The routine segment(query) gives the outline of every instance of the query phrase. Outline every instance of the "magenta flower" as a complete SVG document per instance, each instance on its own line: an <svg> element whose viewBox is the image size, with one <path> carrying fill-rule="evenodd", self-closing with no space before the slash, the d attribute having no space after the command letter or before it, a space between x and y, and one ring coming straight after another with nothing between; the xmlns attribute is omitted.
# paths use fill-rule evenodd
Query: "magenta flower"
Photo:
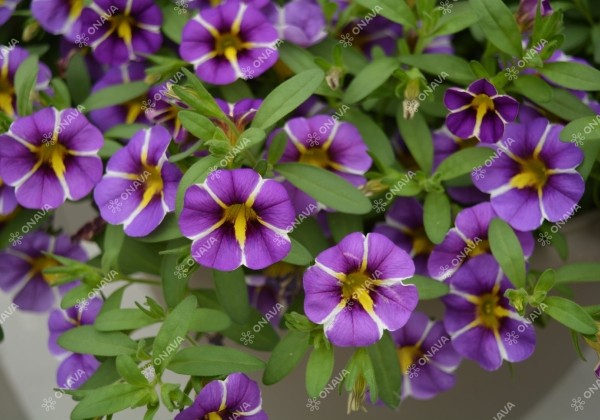
<svg viewBox="0 0 600 420"><path fill-rule="evenodd" d="M325 29L326 25L326 20L320 5L313 0L292 0L282 7L271 2L261 10L267 18L275 27L279 34L279 38L306 48L317 44L325 38L327 33Z"/></svg>
<svg viewBox="0 0 600 420"><path fill-rule="evenodd" d="M209 83L220 85L229 84L240 78L250 78L259 76L275 64L279 56L274 46L277 39L277 32L260 11L248 4L235 0L231 0L214 8L204 9L184 26L179 54L182 58L192 63L199 78Z"/></svg>
<svg viewBox="0 0 600 420"><path fill-rule="evenodd" d="M104 142L102 134L76 109L66 109L59 111L54 108L45 108L29 116L20 118L12 123L7 133L0 136L0 177L7 184L15 188L16 199L23 207L41 209L45 207L57 208L67 200L78 200L84 197L91 191L102 176L102 162L97 154Z"/></svg>
<svg viewBox="0 0 600 420"><path fill-rule="evenodd" d="M182 234L192 240L192 257L201 265L230 272L242 265L255 270L264 268L282 259L289 253L291 246L286 230L294 221L294 212L285 189L276 181L263 178L251 169L215 170L203 183L190 186L185 193L183 209L179 220L179 224Z"/></svg>
<svg viewBox="0 0 600 420"><path fill-rule="evenodd" d="M508 95L499 95L495 87L485 79L481 79L474 82L465 89L451 88L447 90L444 99L445 106L451 111L446 120L446 125L453 134L463 139L474 137L485 143L493 143L501 139L504 132L504 126L508 123L514 121L518 113L519 105L517 101Z"/></svg>
<svg viewBox="0 0 600 420"><path fill-rule="evenodd" d="M502 365L502 361L519 362L529 358L535 349L536 337L534 328L513 309L504 295L505 290L514 287L501 271L499 266L491 255L483 255L479 258L469 260L450 280L450 294L442 298L446 308L444 324L451 337L452 345L459 354L477 362L486 370L497 370Z"/></svg>
<svg viewBox="0 0 600 420"><path fill-rule="evenodd" d="M345 237L335 246L324 251L317 256L314 265L308 268L304 275L304 284L305 296L304 307L307 317L313 322L324 325L325 335L334 345L344 347L350 346L361 347L371 345L380 339L384 330L394 331L404 326L418 302L418 292L414 285L403 284L403 280L413 276L415 268L408 254L379 233L371 233L366 236L357 232Z"/></svg>
<svg viewBox="0 0 600 420"><path fill-rule="evenodd" d="M102 218L113 225L123 224L126 235L137 237L149 235L162 221L167 213L174 210L177 187L182 176L181 172L177 166L167 161L167 149L172 137L164 127L155 126L136 133L125 147L116 152L108 161L106 174L94 191L94 199L99 208Z"/></svg>
<svg viewBox="0 0 600 420"><path fill-rule="evenodd" d="M425 313L414 311L405 326L391 333L396 345L403 377L402 386L402 399L409 397L417 399L429 399L454 387L456 380L454 372L461 362L461 357L452 347L450 338L444 327L442 321L431 321Z"/></svg>
<svg viewBox="0 0 600 420"><path fill-rule="evenodd" d="M544 220L555 222L568 218L573 212L584 191L584 180L575 168L583 161L583 153L576 145L560 141L559 136L562 126L549 124L548 120L540 118L525 124L510 124L505 134L505 140L492 147L496 150L495 159L490 166L486 168L487 174L482 178L473 177L474 185L482 191L491 194L491 203L494 210L499 217L506 221L516 230L529 231L538 228Z"/></svg>
<svg viewBox="0 0 600 420"><path fill-rule="evenodd" d="M56 260L42 253L47 252L81 261L87 261L87 255L83 248L77 243L72 242L67 236L61 235L54 238L43 232L39 231L24 236L22 239L14 242L12 246L0 252L0 270L3 274L0 278L0 288L4 291L10 291L15 288L21 283L25 283L14 299L14 303L18 305L20 309L37 312L43 312L49 310L55 301L56 290L51 287L58 279L56 274L43 274L42 270L60 265ZM75 285L71 283L64 285L58 286L58 291L64 293Z"/></svg>
<svg viewBox="0 0 600 420"><path fill-rule="evenodd" d="M242 418L246 420L267 420L268 418L262 407L262 400L259 386L253 381L245 375L241 373L235 373L230 375L224 380L215 380L207 384L198 394L192 406L188 407L176 416L174 420L223 419L233 419Z"/></svg>

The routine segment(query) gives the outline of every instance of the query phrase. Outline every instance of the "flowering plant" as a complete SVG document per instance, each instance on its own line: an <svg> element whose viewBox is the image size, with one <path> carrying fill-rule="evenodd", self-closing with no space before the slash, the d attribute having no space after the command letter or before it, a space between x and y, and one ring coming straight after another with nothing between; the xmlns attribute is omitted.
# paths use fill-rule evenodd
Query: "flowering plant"
<svg viewBox="0 0 600 420"><path fill-rule="evenodd" d="M600 354L600 306L581 306L573 296L572 283L600 281L600 263L568 264L545 270L528 264L536 248L552 245L564 260L569 252L561 228L571 218L599 207L600 85L598 27L581 24L598 18L586 0L572 2L477 0L290 0L90 0L6 0L0 3L0 209L1 221L0 290L14 294L12 305L0 314L0 338L14 339L9 320L16 310L42 313L48 321L49 351L62 358L57 370L57 395L68 394L76 401L71 419L107 418L130 407L138 418L151 419L162 408L178 419L267 419L258 383L246 375L262 374L263 385L273 385L295 370L307 353L306 390L312 412L333 386L348 393L348 411L358 411L376 403L395 409L404 398L429 399L453 387L461 360L470 359L489 371L529 358L536 349L536 329L554 320L571 332L577 352L581 340ZM68 201L90 204L89 222L71 236L51 223ZM136 295L134 306L122 303L123 293L137 283L153 288L150 296ZM420 304L435 299L445 306L444 317L432 318ZM353 350L342 371L334 374L334 355L343 347Z"/></svg>

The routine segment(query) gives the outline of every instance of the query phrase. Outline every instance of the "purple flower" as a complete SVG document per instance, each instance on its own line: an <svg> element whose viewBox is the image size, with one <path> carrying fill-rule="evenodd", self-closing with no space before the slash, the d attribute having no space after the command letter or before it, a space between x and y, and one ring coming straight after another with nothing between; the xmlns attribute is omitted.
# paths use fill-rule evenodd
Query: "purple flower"
<svg viewBox="0 0 600 420"><path fill-rule="evenodd" d="M224 381L216 380L209 383L199 392L192 406L188 407L175 417L175 420L222 419L228 419L241 418L249 420L267 420L268 417L261 407L262 403L260 389L256 382L253 381L245 375L241 373L236 373L229 375Z"/></svg>
<svg viewBox="0 0 600 420"><path fill-rule="evenodd" d="M324 325L325 334L332 344L342 347L352 346L359 347L371 345L380 339L384 329L394 331L404 326L418 302L418 292L414 285L404 284L403 280L413 276L415 267L407 253L395 245L383 235L376 233L371 233L366 236L357 232L344 237L337 245L322 252L316 258L315 264L306 270L303 283L305 294L304 309L308 318L315 323Z"/></svg>
<svg viewBox="0 0 600 420"><path fill-rule="evenodd" d="M69 1L71 0L32 0L30 8L33 16L45 31L55 35L65 35L69 40L74 40L76 35L80 30L81 23L80 18L85 5L84 0Z"/></svg>
<svg viewBox="0 0 600 420"><path fill-rule="evenodd" d="M22 281L24 285L14 298L14 302L22 309L37 312L43 312L49 310L55 301L55 294L51 287L58 279L57 275L51 274L43 274L42 270L60 265L56 260L42 253L47 252L81 261L87 261L87 255L83 248L77 243L73 243L67 236L61 235L54 238L43 232L40 231L26 235L17 241L10 247L0 253L0 270L3 274L0 278L0 289L7 292L13 289ZM65 292L74 285L70 284L58 286L59 292Z"/></svg>
<svg viewBox="0 0 600 420"><path fill-rule="evenodd" d="M65 109L60 111L54 108L45 108L29 116L20 118L12 123L7 133L0 136L0 176L6 184L15 187L16 199L24 207L37 209L58 207L64 203L66 199L78 200L84 197L91 191L102 176L102 162L97 154L104 142L102 134L76 109Z"/></svg>
<svg viewBox="0 0 600 420"><path fill-rule="evenodd" d="M0 45L0 111L12 118L16 115L16 98L15 93L14 78L17 71L22 62L26 60L30 55L28 51L22 48L15 46L10 46ZM48 67L44 63L39 63L39 70L35 88L36 91L46 89L51 77L51 73Z"/></svg>
<svg viewBox="0 0 600 420"><path fill-rule="evenodd" d="M228 103L220 99L216 99L217 103L222 110L230 119L235 125L239 132L243 132L248 124L250 124L254 118L263 101L260 99L255 99L247 98L234 103ZM219 126L231 139L233 143L237 138L237 134L230 131L232 131L226 122L215 119L212 121Z"/></svg>
<svg viewBox="0 0 600 420"><path fill-rule="evenodd" d="M276 181L263 178L251 169L234 169L211 173L204 183L190 186L185 193L183 209L178 223L183 235L193 240L192 249L192 257L201 265L225 271L231 271L242 265L255 270L264 268L282 259L289 253L291 246L286 230L294 221L294 212L285 189Z"/></svg>
<svg viewBox="0 0 600 420"><path fill-rule="evenodd" d="M313 0L293 0L281 7L273 3L269 3L266 7L261 10L278 31L280 38L306 48L315 45L324 39L328 33L325 30L326 22L325 17L320 6Z"/></svg>
<svg viewBox="0 0 600 420"><path fill-rule="evenodd" d="M428 272L434 279L443 280L451 276L467 261L484 254L489 255L491 251L488 240L488 231L491 220L497 217L489 201L460 211L455 220L455 227L450 230L442 242L434 247L428 262ZM525 257L528 258L533 253L535 242L530 232L515 232L521 244Z"/></svg>
<svg viewBox="0 0 600 420"><path fill-rule="evenodd" d="M218 6L224 3L229 0L193 0L189 2L190 8L202 10ZM260 8L268 4L270 0L241 0L242 2L250 5L256 8Z"/></svg>
<svg viewBox="0 0 600 420"><path fill-rule="evenodd" d="M444 35L433 38L432 40L424 49L424 53L435 54L446 54L451 55L455 53L452 43L452 35Z"/></svg>
<svg viewBox="0 0 600 420"><path fill-rule="evenodd" d="M453 134L463 139L474 137L485 143L493 143L501 139L504 131L504 126L515 119L518 113L519 105L517 101L508 95L499 95L494 86L484 78L470 84L467 89L449 88L446 92L444 98L445 106L451 111L446 120L446 125Z"/></svg>
<svg viewBox="0 0 600 420"><path fill-rule="evenodd" d="M415 198L399 197L393 204L390 209L386 212L385 223L377 223L373 231L382 234L391 240L396 245L408 253L413 260L415 265L415 273L421 275L428 276L427 263L430 254L434 246L425 233L423 221L423 207Z"/></svg>
<svg viewBox="0 0 600 420"><path fill-rule="evenodd" d="M20 2L22 0L4 0L0 5L0 25L2 25L9 20L13 13L16 7Z"/></svg>
<svg viewBox="0 0 600 420"><path fill-rule="evenodd" d="M444 323L446 329L450 334L453 346L459 354L477 362L486 370L497 370L502 365L502 361L519 362L528 358L534 352L536 340L535 331L528 321L519 316L510 305L508 299L504 297L504 292L513 286L500 270L499 266L491 255L483 255L479 258L469 260L450 280L450 294L442 298L446 308Z"/></svg>
<svg viewBox="0 0 600 420"><path fill-rule="evenodd" d="M7 185L0 179L0 216L5 216L11 214L16 208L18 204L15 195L14 188Z"/></svg>
<svg viewBox="0 0 600 420"><path fill-rule="evenodd" d="M116 152L108 161L106 173L94 191L94 199L100 210L101 217L111 224L123 224L125 233L130 236L137 237L149 235L162 221L167 213L174 210L177 187L182 176L181 172L177 166L167 161L167 149L172 137L164 127L156 126L136 133L125 147Z"/></svg>
<svg viewBox="0 0 600 420"><path fill-rule="evenodd" d="M104 108L92 110L89 115L91 121L104 132L117 125L137 123L146 124L148 120L142 108L147 95L130 100L125 103ZM107 87L144 80L146 64L132 62L125 65L111 68L102 77L92 88L92 92L96 92Z"/></svg>
<svg viewBox="0 0 600 420"><path fill-rule="evenodd" d="M101 63L113 65L123 64L138 59L141 54L151 54L157 51L162 43L162 36L160 32L160 27L163 21L161 11L153 0L95 0L89 7L83 10L81 21L81 27L86 30L89 35L91 48L93 49L94 57Z"/></svg>
<svg viewBox="0 0 600 420"><path fill-rule="evenodd" d="M491 203L495 213L517 230L528 231L538 228L544 219L553 222L568 218L573 212L584 191L584 180L575 169L583 160L583 153L576 145L559 141L559 134L563 127L559 125L550 125L547 119L540 118L525 124L512 124L508 125L503 141L494 146L496 158L487 169L486 177L478 179L473 177L474 185L481 190L491 194Z"/></svg>
<svg viewBox="0 0 600 420"><path fill-rule="evenodd" d="M159 124L165 127L173 138L176 143L182 143L187 140L191 140L189 132L183 127L178 115L180 109L186 109L189 107L182 102L168 96L169 90L171 83L167 82L151 88L148 94L148 104L142 106L149 120L155 124Z"/></svg>
<svg viewBox="0 0 600 420"><path fill-rule="evenodd" d="M386 55L392 55L396 53L398 39L402 37L403 31L403 26L378 15L371 17L373 13L369 11L369 15L362 19L355 20L345 27L340 36L340 42L344 45L352 45L357 47L365 52L370 58L374 48L381 48Z"/></svg>
<svg viewBox="0 0 600 420"><path fill-rule="evenodd" d="M451 389L455 384L456 379L453 373L460 363L461 357L452 347L450 338L443 325L442 321L431 321L426 314L419 312L413 312L405 326L391 333L396 345L403 377L402 388L402 400L409 396L418 399L429 399L440 393Z"/></svg>
<svg viewBox="0 0 600 420"><path fill-rule="evenodd" d="M85 354L73 353L62 361L57 370L57 383L59 387L66 389L77 389L83 385L95 372L99 368L100 363L93 355Z"/></svg>
<svg viewBox="0 0 600 420"><path fill-rule="evenodd" d="M527 31L532 29L535 19L537 11L538 5L538 0L520 0L519 7L516 14L516 19L523 31ZM540 12L542 17L552 14L553 10L549 1L550 0L541 0L541 5Z"/></svg>
<svg viewBox="0 0 600 420"><path fill-rule="evenodd" d="M192 63L199 78L207 82L220 85L231 83L240 78L246 78L257 77L274 65L278 58L278 54L275 48L275 43L277 39L277 31L266 19L263 14L252 6L234 0L230 0L225 3L214 8L201 10L198 15L188 22L183 29L181 45L179 51L182 58Z"/></svg>
<svg viewBox="0 0 600 420"><path fill-rule="evenodd" d="M357 128L348 122L340 122L327 115L318 115L310 118L299 117L291 119L284 125L283 130L287 136L287 144L280 162L299 162L319 167L331 171L357 187L363 185L366 181L364 175L371 166L372 160L367 153L367 148ZM317 202L311 197L293 186L285 180L282 184L286 187L298 214L308 208L317 208ZM268 144L270 146L271 141L282 129L278 129L271 134Z"/></svg>

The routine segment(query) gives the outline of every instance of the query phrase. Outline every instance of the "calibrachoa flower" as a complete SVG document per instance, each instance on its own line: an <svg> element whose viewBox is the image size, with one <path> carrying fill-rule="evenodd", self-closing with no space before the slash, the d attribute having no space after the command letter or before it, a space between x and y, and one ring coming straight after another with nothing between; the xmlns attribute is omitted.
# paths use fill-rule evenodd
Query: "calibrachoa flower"
<svg viewBox="0 0 600 420"><path fill-rule="evenodd" d="M81 26L89 35L91 48L93 49L94 57L101 63L113 65L123 64L138 59L141 54L151 54L157 51L162 43L162 36L160 32L160 27L163 21L160 9L153 0L94 0L89 7L84 9L81 20Z"/></svg>
<svg viewBox="0 0 600 420"><path fill-rule="evenodd" d="M495 87L485 79L480 79L469 85L467 89L450 88L445 92L444 102L450 113L446 119L446 124L451 133L463 139L474 137L485 143L493 143L502 138L504 127L507 123L514 121L518 113L519 105L517 101L508 95L499 95Z"/></svg>
<svg viewBox="0 0 600 420"><path fill-rule="evenodd" d="M412 277L414 273L414 265L407 253L395 245L386 237L377 233L363 234L356 232L345 237L337 245L322 252L316 258L315 264L305 272L303 285L305 292L304 310L308 318L315 323L324 325L325 334L332 344L343 347L352 346L359 347L368 346L378 341L385 330L394 331L404 326L418 302L418 292L414 285L404 284L403 280Z"/></svg>
<svg viewBox="0 0 600 420"><path fill-rule="evenodd" d="M263 178L252 169L237 169L233 170L221 170L218 176L209 176L204 183L190 186L185 194L183 209L178 223L183 235L193 240L192 249L192 256L199 264L220 270L231 271L242 265L252 269L262 269L282 259L289 253L291 246L286 229L294 219L294 212L285 189L276 181Z"/></svg>
<svg viewBox="0 0 600 420"><path fill-rule="evenodd" d="M428 265L429 275L436 279L443 280L454 274L465 262L481 255L491 253L488 238L488 230L492 219L498 217L488 201L460 211L455 220L455 227L450 230L442 242L434 247L429 258ZM522 246L525 258L529 258L534 250L535 242L530 232L520 232L515 232Z"/></svg>
<svg viewBox="0 0 600 420"><path fill-rule="evenodd" d="M99 208L102 218L112 224L123 224L125 233L130 236L138 237L148 235L161 223L167 213L174 210L177 187L182 176L178 167L168 161L167 149L172 137L163 126L155 126L136 133L125 147L116 152L108 161L106 173L94 191L94 199Z"/></svg>
<svg viewBox="0 0 600 420"><path fill-rule="evenodd" d="M413 260L415 265L415 273L421 275L428 276L427 263L430 254L434 246L425 233L423 221L423 207L416 199L407 197L398 197L385 215L385 223L377 223L373 231L384 235L409 254Z"/></svg>
<svg viewBox="0 0 600 420"><path fill-rule="evenodd" d="M519 362L528 358L534 352L536 340L534 328L513 309L504 295L506 290L513 287L509 280L503 275L498 264L491 255L482 255L481 257L469 260L450 280L450 294L442 298L446 308L444 323L446 329L450 334L453 346L459 354L477 362L486 370L497 370L502 365L502 361Z"/></svg>
<svg viewBox="0 0 600 420"><path fill-rule="evenodd" d="M178 116L180 109L185 109L189 108L186 104L171 97L168 94L170 86L168 82L151 88L148 94L148 106L144 106L144 110L150 121L156 124L160 124L167 128L170 134L177 143L181 143L188 139L189 133L183 126Z"/></svg>
<svg viewBox="0 0 600 420"><path fill-rule="evenodd" d="M192 406L188 407L175 417L175 420L224 419L234 419L241 418L249 420L267 420L268 417L262 408L262 400L259 386L253 381L245 375L241 373L235 373L230 375L224 380L216 380L209 383L199 392Z"/></svg>
<svg viewBox="0 0 600 420"><path fill-rule="evenodd" d="M293 0L281 7L271 2L261 10L267 17L277 30L280 38L306 48L315 45L325 38L327 34L325 30L326 22L322 9L314 0Z"/></svg>
<svg viewBox="0 0 600 420"><path fill-rule="evenodd" d="M14 188L7 185L0 179L0 215L5 216L13 212L18 204L15 195Z"/></svg>
<svg viewBox="0 0 600 420"><path fill-rule="evenodd" d="M16 114L16 98L15 93L14 78L17 71L22 62L26 60L30 55L28 51L22 48L15 46L8 46L0 45L0 111L13 118ZM42 90L47 87L51 77L51 73L48 67L43 63L39 63L39 70L35 88L36 92Z"/></svg>
<svg viewBox="0 0 600 420"><path fill-rule="evenodd" d="M537 11L538 5L538 0L520 0L519 7L516 14L516 19L519 24L524 31L530 30L533 26L535 19ZM549 0L541 0L541 5L540 12L542 17L550 15L553 11Z"/></svg>
<svg viewBox="0 0 600 420"><path fill-rule="evenodd" d="M371 166L372 160L367 153L367 148L357 128L348 122L339 122L326 115L319 115L308 118L301 117L290 119L283 127L288 141L280 162L299 162L319 167L333 172L357 187L363 185L366 181L364 175ZM317 208L317 202L311 197L284 180L283 184L288 191L297 212L300 213L311 205ZM268 146L273 139L282 129L278 129L273 132L269 139Z"/></svg>
<svg viewBox="0 0 600 420"><path fill-rule="evenodd" d="M42 253L46 252L66 257L80 261L87 261L87 255L83 248L77 243L72 242L67 236L61 235L54 238L43 232L36 232L24 236L22 239L0 253L0 270L3 274L0 278L0 289L7 292L13 289L20 283L25 283L14 299L14 303L24 310L43 312L50 309L55 300L54 292L51 287L58 279L57 275L41 273L45 269L58 266L58 262L52 258ZM73 283L57 287L60 292L66 292L69 288L73 287Z"/></svg>
<svg viewBox="0 0 600 420"><path fill-rule="evenodd" d="M223 111L234 123L239 132L243 132L247 125L251 123L262 103L262 99L257 99L247 98L234 103L229 103L219 99L214 99ZM228 127L225 123L220 123L221 128L227 132Z"/></svg>
<svg viewBox="0 0 600 420"><path fill-rule="evenodd" d="M20 2L22 0L3 0L0 4L0 25L4 24L5 22L9 20L13 13L16 7Z"/></svg>
<svg viewBox="0 0 600 420"><path fill-rule="evenodd" d="M76 109L65 109L60 111L54 108L45 108L29 116L20 118L12 123L7 133L0 137L0 176L6 184L15 187L16 199L23 207L39 209L43 207L57 208L67 200L78 200L84 197L91 191L102 176L102 161L97 155L104 142L101 132L94 126Z"/></svg>
<svg viewBox="0 0 600 420"><path fill-rule="evenodd" d="M43 29L48 32L55 35L64 35L71 40L74 40L76 35L80 30L80 18L85 5L84 1L54 0L32 0L31 5L31 13Z"/></svg>
<svg viewBox="0 0 600 420"><path fill-rule="evenodd" d="M460 363L461 358L451 345L449 336L444 327L442 321L431 321L426 314L414 311L405 326L391 333L396 345L403 378L402 385L402 400L409 396L418 399L429 399L440 393L451 389L455 384L456 379L453 373Z"/></svg>
<svg viewBox="0 0 600 420"><path fill-rule="evenodd" d="M214 8L204 9L185 25L182 34L182 41L179 51L182 58L192 63L199 78L207 82L220 85L232 83L237 79L245 77L244 69L252 69L255 76L259 76L273 66L279 57L274 45L277 40L277 31L266 19L263 14L252 6L235 0L230 0L225 3ZM260 62L260 66L255 66L254 62Z"/></svg>
<svg viewBox="0 0 600 420"><path fill-rule="evenodd" d="M528 231L538 228L545 219L551 222L556 222L568 216L584 193L584 180L575 169L583 160L583 153L576 145L560 141L559 134L563 127L559 125L552 125L545 119L537 119L525 124L509 124L505 134L505 139L514 139L510 144L504 141L492 147L496 149L498 158L488 167L486 176L479 179L473 177L474 185L484 192L491 194L491 203L495 212L517 230Z"/></svg>

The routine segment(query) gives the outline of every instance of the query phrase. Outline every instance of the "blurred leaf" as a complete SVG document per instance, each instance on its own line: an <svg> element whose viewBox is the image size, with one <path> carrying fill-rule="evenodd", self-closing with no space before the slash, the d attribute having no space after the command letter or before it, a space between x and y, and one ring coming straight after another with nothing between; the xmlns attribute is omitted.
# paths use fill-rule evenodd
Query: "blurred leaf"
<svg viewBox="0 0 600 420"><path fill-rule="evenodd" d="M342 99L344 103L351 104L361 101L374 91L385 83L388 79L398 68L399 64L396 60L389 57L383 57L374 60L361 70L352 81L344 94Z"/></svg>
<svg viewBox="0 0 600 420"><path fill-rule="evenodd" d="M168 365L168 369L174 372L185 375L204 376L215 376L226 375L237 372L250 372L262 370L265 365L263 361L255 357L236 349L221 346L207 345L200 345L195 347L186 348L177 353Z"/></svg>
<svg viewBox="0 0 600 420"><path fill-rule="evenodd" d="M584 335L595 335L598 330L596 323L592 317L582 308L574 302L564 298L556 296L549 296L543 301L547 306L545 313L564 325Z"/></svg>
<svg viewBox="0 0 600 420"><path fill-rule="evenodd" d="M87 325L76 327L67 331L58 337L58 344L65 349L77 353L89 354L101 356L116 356L120 354L134 354L137 348L136 342L126 335L119 332L99 332L92 326Z"/></svg>
<svg viewBox="0 0 600 420"><path fill-rule="evenodd" d="M502 51L516 58L521 58L523 51L521 41L521 32L510 9L500 0L471 0L470 3L476 13L480 18L480 26L484 33L488 41Z"/></svg>
<svg viewBox="0 0 600 420"><path fill-rule="evenodd" d="M521 244L512 228L505 222L498 218L492 220L488 231L489 243L493 255L498 262L501 268L504 273L516 288L523 288L526 284L526 273L525 260Z"/></svg>
<svg viewBox="0 0 600 420"><path fill-rule="evenodd" d="M231 272L225 272L217 270L212 270L214 283L217 296L219 302L231 319L238 324L244 324L248 318L249 312L249 302L248 291L243 270L241 267Z"/></svg>
<svg viewBox="0 0 600 420"><path fill-rule="evenodd" d="M427 236L433 243L437 244L441 243L449 230L451 225L451 212L450 203L447 195L443 192L432 191L426 194L424 205L424 225Z"/></svg>
<svg viewBox="0 0 600 420"><path fill-rule="evenodd" d="M308 349L309 345L309 333L297 331L290 331L277 345L273 351L265 369L263 377L263 384L268 385L275 384L287 376L296 366L300 361Z"/></svg>
<svg viewBox="0 0 600 420"><path fill-rule="evenodd" d="M307 363L306 372L306 387L309 398L317 398L319 394L325 387L328 383L334 368L334 355L333 346L328 346L323 345L318 348L313 349Z"/></svg>

